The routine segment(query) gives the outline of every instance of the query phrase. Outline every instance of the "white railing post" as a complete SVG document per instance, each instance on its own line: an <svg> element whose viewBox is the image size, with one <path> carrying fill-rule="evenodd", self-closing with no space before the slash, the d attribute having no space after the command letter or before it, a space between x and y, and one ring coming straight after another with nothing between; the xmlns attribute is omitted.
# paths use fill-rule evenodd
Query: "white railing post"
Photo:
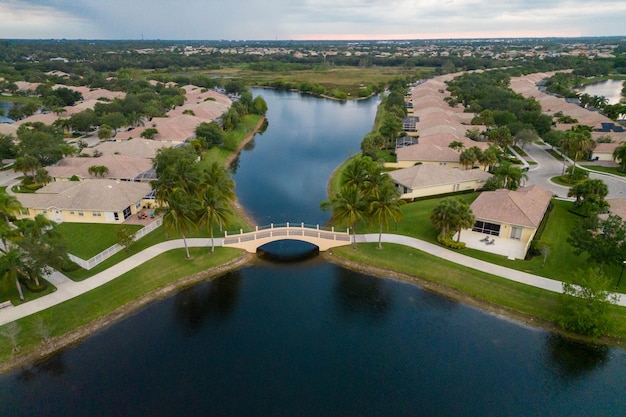
<svg viewBox="0 0 626 417"><path fill-rule="evenodd" d="M286 227L289 228L289 222L286 222Z"/></svg>
<svg viewBox="0 0 626 417"><path fill-rule="evenodd" d="M255 225L255 231L258 232L259 228L258 224L256 227Z"/></svg>

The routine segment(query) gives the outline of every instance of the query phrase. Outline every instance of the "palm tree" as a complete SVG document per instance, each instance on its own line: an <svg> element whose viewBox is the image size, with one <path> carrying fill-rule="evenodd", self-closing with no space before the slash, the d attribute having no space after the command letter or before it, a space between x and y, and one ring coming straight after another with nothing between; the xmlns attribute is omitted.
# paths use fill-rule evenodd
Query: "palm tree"
<svg viewBox="0 0 626 417"><path fill-rule="evenodd" d="M342 185L354 186L359 189L369 180L369 169L374 162L368 157L357 157L350 162L345 168L342 175Z"/></svg>
<svg viewBox="0 0 626 417"><path fill-rule="evenodd" d="M23 254L17 249L11 249L2 253L0 257L0 272L4 281L10 282L14 282L19 295L20 300L24 302L24 297L19 278L22 276L28 276L26 266L23 260Z"/></svg>
<svg viewBox="0 0 626 417"><path fill-rule="evenodd" d="M504 162L495 170L494 175L501 180L503 187L510 190L515 190L521 186L523 180L527 180L528 176L521 168L513 166L510 162Z"/></svg>
<svg viewBox="0 0 626 417"><path fill-rule="evenodd" d="M618 161L620 165L620 169L623 171L626 171L626 142L623 142L619 147L615 148L615 149L612 155L613 160Z"/></svg>
<svg viewBox="0 0 626 417"><path fill-rule="evenodd" d="M332 209L333 217L339 222L346 223L352 229L353 235L353 244L356 249L356 223L367 215L367 202L358 188L352 185L344 185L338 194L331 198L330 205Z"/></svg>
<svg viewBox="0 0 626 417"><path fill-rule="evenodd" d="M499 162L502 151L496 146L491 146L481 154L481 158L479 158L479 162L484 165L484 170L487 171L488 167L493 167Z"/></svg>
<svg viewBox="0 0 626 417"><path fill-rule="evenodd" d="M170 194L167 203L166 213L163 217L163 224L168 234L173 233L180 233L184 242L187 260L191 258L186 239L186 235L196 227L194 220L194 215L197 211L197 201L183 189L179 188L175 188Z"/></svg>
<svg viewBox="0 0 626 417"><path fill-rule="evenodd" d="M30 172L33 177L37 169L41 166L38 159L29 155L27 155L22 157L18 157L15 161L13 167L15 172L22 172L26 177Z"/></svg>
<svg viewBox="0 0 626 417"><path fill-rule="evenodd" d="M235 200L235 184L227 170L217 162L213 162L208 168L203 171L202 183L207 184L213 187L223 196L228 200Z"/></svg>
<svg viewBox="0 0 626 417"><path fill-rule="evenodd" d="M23 207L19 201L15 196L7 194L6 192L0 192L0 218L2 219L1 230L1 237L3 245L3 250L7 250L6 238L11 235L12 231L10 224L11 222L11 218L20 213Z"/></svg>
<svg viewBox="0 0 626 417"><path fill-rule="evenodd" d="M457 242L460 242L461 230L466 229L471 227L476 223L476 219L469 205L466 201L462 200L457 200L459 203L456 209L455 219L456 221L455 226L457 233Z"/></svg>
<svg viewBox="0 0 626 417"><path fill-rule="evenodd" d="M213 226L216 222L221 228L224 224L228 225L229 216L232 215L232 211L225 196L214 187L210 186L204 189L200 196L200 209L198 217L198 226L206 225L207 228L210 234L211 242L211 251L213 254L215 248Z"/></svg>
<svg viewBox="0 0 626 417"><path fill-rule="evenodd" d="M383 222L388 230L389 227L389 220L399 221L402 217L401 206L406 202L400 199L400 193L393 182L386 182L383 186L379 188L373 197L369 207L371 216L377 220L379 225L379 236L378 249L382 249L382 236Z"/></svg>
<svg viewBox="0 0 626 417"><path fill-rule="evenodd" d="M451 198L447 198L440 201L431 214L431 222L437 227L441 229L441 240L445 240L448 230L455 228L456 220L455 216L457 212L458 200Z"/></svg>

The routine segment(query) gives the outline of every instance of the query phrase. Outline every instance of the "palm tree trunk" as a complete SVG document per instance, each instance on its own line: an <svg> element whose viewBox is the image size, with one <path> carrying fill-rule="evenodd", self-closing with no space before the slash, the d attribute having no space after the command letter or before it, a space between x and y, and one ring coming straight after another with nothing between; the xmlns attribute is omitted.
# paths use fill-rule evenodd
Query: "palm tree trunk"
<svg viewBox="0 0 626 417"><path fill-rule="evenodd" d="M378 249L382 249L382 222L380 222L379 225L379 234Z"/></svg>
<svg viewBox="0 0 626 417"><path fill-rule="evenodd" d="M186 254L186 258L189 259L191 258L189 251L189 250L186 239L184 234L182 234L182 236L184 243Z"/></svg>
<svg viewBox="0 0 626 417"><path fill-rule="evenodd" d="M18 276L16 273L15 277L15 281L16 287L18 291L19 295L21 301L24 301L24 297L23 292L21 286L19 282Z"/></svg>
<svg viewBox="0 0 626 417"><path fill-rule="evenodd" d="M214 253L215 244L214 243L214 238L213 229L214 228L210 227L211 245L211 253Z"/></svg>
<svg viewBox="0 0 626 417"><path fill-rule="evenodd" d="M461 232L461 229L458 229L457 238L457 244L460 240Z"/></svg>

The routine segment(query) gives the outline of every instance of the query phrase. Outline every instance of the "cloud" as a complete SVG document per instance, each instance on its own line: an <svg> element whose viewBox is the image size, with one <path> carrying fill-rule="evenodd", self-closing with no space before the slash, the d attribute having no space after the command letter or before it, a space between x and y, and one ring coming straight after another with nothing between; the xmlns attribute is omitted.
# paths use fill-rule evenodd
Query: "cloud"
<svg viewBox="0 0 626 417"><path fill-rule="evenodd" d="M623 19L626 15L626 3L622 0L603 0L591 2L587 0L390 0L276 0L269 2L254 0L189 0L182 2L166 0L0 0L0 19L3 23L3 37L50 38L69 37L123 39L140 37L143 32L147 38L174 39L261 39L347 36L354 34L373 39L393 35L400 37L468 37L481 33L494 37L511 36L532 36L625 35Z"/></svg>

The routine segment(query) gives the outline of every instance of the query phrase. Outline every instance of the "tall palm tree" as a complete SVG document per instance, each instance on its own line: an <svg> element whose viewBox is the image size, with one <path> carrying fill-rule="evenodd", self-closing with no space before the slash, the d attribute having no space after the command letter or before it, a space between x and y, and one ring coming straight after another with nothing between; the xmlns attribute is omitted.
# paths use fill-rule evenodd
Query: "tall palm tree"
<svg viewBox="0 0 626 417"><path fill-rule="evenodd" d="M170 194L167 203L166 213L163 217L163 225L168 234L173 233L180 233L184 242L187 260L191 258L187 243L186 236L197 227L194 221L194 215L197 211L197 200L191 195L187 193L184 189L176 188Z"/></svg>
<svg viewBox="0 0 626 417"><path fill-rule="evenodd" d="M369 209L371 216L377 220L379 225L379 236L378 249L382 249L382 237L383 223L388 230L389 226L389 220L399 221L402 217L401 206L406 202L400 199L400 193L393 182L386 182L372 198Z"/></svg>
<svg viewBox="0 0 626 417"><path fill-rule="evenodd" d="M343 185L339 193L334 196L330 201L330 205L332 209L333 216L338 222L345 223L352 229L353 235L353 244L356 249L356 223L361 220L366 216L368 208L367 202L361 192L356 186L350 185Z"/></svg>
<svg viewBox="0 0 626 417"><path fill-rule="evenodd" d="M368 170L373 161L369 158L365 157L357 157L350 162L345 168L342 175L342 185L353 186L359 189L368 181L369 175Z"/></svg>
<svg viewBox="0 0 626 417"><path fill-rule="evenodd" d="M208 168L203 171L203 176L202 180L203 186L208 184L213 187L224 197L228 200L235 200L235 184L228 172L224 167L217 162L213 162Z"/></svg>
<svg viewBox="0 0 626 417"><path fill-rule="evenodd" d="M522 180L527 180L528 176L521 168L513 166L510 162L504 162L495 170L494 175L500 179L501 179L504 188L511 190L515 190L522 185Z"/></svg>
<svg viewBox="0 0 626 417"><path fill-rule="evenodd" d="M20 300L24 302L24 297L19 278L22 276L28 276L27 270L23 258L23 254L17 249L11 249L2 253L0 257L0 274L2 274L2 279L7 282L14 282L19 295Z"/></svg>
<svg viewBox="0 0 626 417"><path fill-rule="evenodd" d="M220 225L228 225L229 216L232 215L232 211L225 196L214 187L206 187L200 195L200 208L198 216L198 225L200 226L205 225L210 234L211 242L211 251L213 254L215 248L213 227L216 223Z"/></svg>
<svg viewBox="0 0 626 417"><path fill-rule="evenodd" d="M3 244L3 248L6 252L7 247L6 240L12 232L11 225L11 218L20 213L23 207L16 197L5 192L0 192L0 216L1 220L0 231L1 235L0 236Z"/></svg>

